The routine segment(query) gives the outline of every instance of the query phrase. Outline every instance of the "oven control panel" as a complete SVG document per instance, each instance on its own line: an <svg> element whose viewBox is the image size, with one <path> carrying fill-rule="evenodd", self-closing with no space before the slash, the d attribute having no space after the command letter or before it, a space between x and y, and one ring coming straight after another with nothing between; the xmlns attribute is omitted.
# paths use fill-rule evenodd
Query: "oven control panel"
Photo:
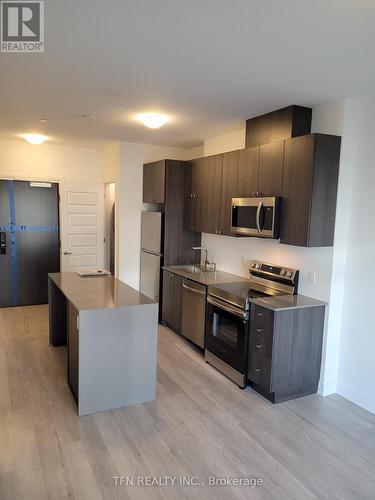
<svg viewBox="0 0 375 500"><path fill-rule="evenodd" d="M253 260L250 265L250 274L255 271L258 274L264 274L265 276L269 276L280 277L285 279L294 280L295 276L296 276L297 270L291 268L283 267L259 261Z"/></svg>

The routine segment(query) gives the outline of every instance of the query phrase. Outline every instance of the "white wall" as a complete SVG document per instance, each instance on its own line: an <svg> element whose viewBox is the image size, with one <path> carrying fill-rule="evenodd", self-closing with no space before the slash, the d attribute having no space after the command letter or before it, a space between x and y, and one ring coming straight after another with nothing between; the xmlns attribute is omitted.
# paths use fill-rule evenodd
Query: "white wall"
<svg viewBox="0 0 375 500"><path fill-rule="evenodd" d="M104 148L101 152L101 169L102 181L107 184L114 184L115 212L115 276L119 277L119 219L121 199L119 195L120 185L120 143L115 143Z"/></svg>
<svg viewBox="0 0 375 500"><path fill-rule="evenodd" d="M137 289L139 288L140 270L140 235L141 213L145 208L142 200L143 164L149 162L167 158L184 160L202 156L202 148L187 149L148 145L144 144L123 142L120 146L120 173L119 188L116 195L120 202L118 218L119 224L119 276L121 280Z"/></svg>
<svg viewBox="0 0 375 500"><path fill-rule="evenodd" d="M219 269L243 276L248 277L249 263L253 258L300 269L299 293L329 302L332 300L331 293L331 285L334 248L306 248L282 245L275 241L252 238L236 238L207 234L203 234L202 243L208 250L210 259L217 263ZM323 357L320 389L321 393L335 392L337 380L338 361L337 332L334 328L336 317L340 317L340 312L336 310L334 319L331 320L332 338L328 326L330 318L330 308L327 308L326 321L323 350ZM342 135L344 118L345 101L323 104L313 109L312 131L316 132ZM204 155L206 156L245 147L245 123L242 129L226 135L204 141ZM315 273L315 283L308 282L309 272ZM325 387L327 379L330 385Z"/></svg>
<svg viewBox="0 0 375 500"><path fill-rule="evenodd" d="M338 384L338 392L349 399L375 413L375 338L374 315L374 295L375 269L374 265L375 231L374 209L375 187L374 138L375 128L375 95L349 100L346 112L342 161L351 175L347 179L349 192L345 200L350 206L349 213L343 213L342 223L346 228L346 254L345 265L341 269L340 285L343 283L341 335Z"/></svg>
<svg viewBox="0 0 375 500"><path fill-rule="evenodd" d="M32 145L24 141L0 140L0 177L10 177L18 179L32 180L47 179L53 181L65 180L78 182L83 181L99 182L102 180L101 165L101 156L99 152L93 149L53 145L46 144L38 145Z"/></svg>

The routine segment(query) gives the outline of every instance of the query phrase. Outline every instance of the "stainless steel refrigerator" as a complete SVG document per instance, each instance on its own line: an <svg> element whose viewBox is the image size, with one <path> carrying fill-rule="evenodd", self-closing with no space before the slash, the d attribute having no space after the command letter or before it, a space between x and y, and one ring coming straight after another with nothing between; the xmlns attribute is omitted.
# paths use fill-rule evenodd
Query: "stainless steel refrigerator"
<svg viewBox="0 0 375 500"><path fill-rule="evenodd" d="M163 220L163 216L162 212L142 212L141 217L141 271L140 276L141 292L155 301L159 302L160 286L160 277L161 267L163 263L162 244Z"/></svg>

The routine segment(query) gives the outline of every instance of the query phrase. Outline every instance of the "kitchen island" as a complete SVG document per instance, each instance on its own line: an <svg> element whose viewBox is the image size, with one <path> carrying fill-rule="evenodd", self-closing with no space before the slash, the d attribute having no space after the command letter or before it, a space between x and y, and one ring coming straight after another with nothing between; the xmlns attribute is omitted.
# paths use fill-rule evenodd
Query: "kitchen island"
<svg viewBox="0 0 375 500"><path fill-rule="evenodd" d="M67 344L67 381L77 402L79 416L144 402L155 399L157 348L158 304L113 276L83 277L73 272L49 274L48 282L49 308L49 343L55 347Z"/></svg>

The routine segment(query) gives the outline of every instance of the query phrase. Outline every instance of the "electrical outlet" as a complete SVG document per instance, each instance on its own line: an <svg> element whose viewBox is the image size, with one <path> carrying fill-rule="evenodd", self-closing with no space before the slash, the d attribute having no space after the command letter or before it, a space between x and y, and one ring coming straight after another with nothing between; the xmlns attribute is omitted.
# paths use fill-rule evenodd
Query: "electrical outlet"
<svg viewBox="0 0 375 500"><path fill-rule="evenodd" d="M308 283L315 285L316 283L316 273L313 271L308 271Z"/></svg>

